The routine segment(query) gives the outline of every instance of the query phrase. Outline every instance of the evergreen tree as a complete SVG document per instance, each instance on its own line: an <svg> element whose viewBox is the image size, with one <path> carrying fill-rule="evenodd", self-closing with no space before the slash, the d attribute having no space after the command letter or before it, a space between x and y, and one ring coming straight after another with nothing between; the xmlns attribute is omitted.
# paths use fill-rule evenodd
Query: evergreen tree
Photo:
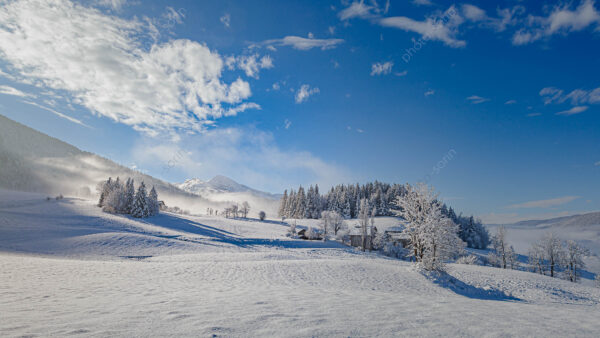
<svg viewBox="0 0 600 338"><path fill-rule="evenodd" d="M148 217L149 213L147 202L147 198L146 189L144 182L141 182L140 186L139 186L136 194L134 200L132 211L131 213L133 217L139 218Z"/></svg>
<svg viewBox="0 0 600 338"><path fill-rule="evenodd" d="M282 218L286 217L286 206L288 198L287 189L284 192L283 196L281 199L279 208L278 212L278 216Z"/></svg>
<svg viewBox="0 0 600 338"><path fill-rule="evenodd" d="M154 187L155 186L153 186L148 196L148 201L147 205L148 205L149 216L153 216L158 214L159 212L159 206L157 193Z"/></svg>
<svg viewBox="0 0 600 338"><path fill-rule="evenodd" d="M132 212L134 199L135 195L134 180L130 178L128 178L125 188L125 195L124 199L125 207L124 213L128 213L131 214Z"/></svg>
<svg viewBox="0 0 600 338"><path fill-rule="evenodd" d="M101 184L100 187L100 198L98 204L99 207L103 207L104 205L104 201L110 191L110 189L112 185L112 180L110 176L109 179Z"/></svg>

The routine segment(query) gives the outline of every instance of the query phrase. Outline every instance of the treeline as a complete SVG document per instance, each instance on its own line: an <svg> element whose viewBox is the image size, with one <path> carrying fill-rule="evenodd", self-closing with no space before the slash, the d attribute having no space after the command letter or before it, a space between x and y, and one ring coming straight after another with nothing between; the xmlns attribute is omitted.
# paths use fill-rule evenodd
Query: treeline
<svg viewBox="0 0 600 338"><path fill-rule="evenodd" d="M136 192L134 185L134 179L128 178L124 185L117 176L116 180L109 179L98 184L97 188L100 193L98 205L106 212L124 214L129 214L134 217L141 218L152 216L158 214L160 209L156 190L153 186L151 191L147 194L145 185L142 181Z"/></svg>
<svg viewBox="0 0 600 338"><path fill-rule="evenodd" d="M284 191L279 210L279 216L289 218L308 218L319 219L322 211L334 211L346 218L357 218L360 210L360 201L366 198L371 208L376 208L376 216L389 216L393 215L394 202L398 196L402 196L405 192L405 186L398 184L392 185L376 181L361 185L338 185L331 188L331 190L323 195L320 194L318 185L314 186L311 185L307 191L301 186L297 190Z"/></svg>
<svg viewBox="0 0 600 338"><path fill-rule="evenodd" d="M333 211L348 219L359 217L361 200L366 200L375 216L395 216L401 211L397 203L398 198L405 196L410 185L390 184L376 181L363 184L337 185L324 194L320 193L318 185L309 187L307 191L301 186L296 190L285 190L281 200L278 215L283 218L310 219L320 219L322 211ZM469 247L481 249L485 249L490 241L488 232L481 222L472 216L468 217L461 214L457 215L453 209L442 203L441 208L442 214L459 226L459 236Z"/></svg>

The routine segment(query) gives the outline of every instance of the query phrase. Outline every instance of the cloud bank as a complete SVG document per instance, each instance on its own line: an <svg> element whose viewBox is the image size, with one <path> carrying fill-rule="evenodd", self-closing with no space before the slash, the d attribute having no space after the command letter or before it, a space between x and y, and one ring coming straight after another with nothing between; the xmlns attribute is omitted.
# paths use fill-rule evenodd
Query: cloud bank
<svg viewBox="0 0 600 338"><path fill-rule="evenodd" d="M250 84L239 77L228 84L222 80L225 63L223 57L203 44L185 39L171 40L159 43L160 29L148 18L136 18L129 20L109 15L93 7L88 7L66 0L45 1L23 0L3 4L0 8L0 58L9 65L9 73L19 81L47 90L59 91L67 95L69 102L85 107L95 114L130 126L139 131L153 135L176 129L199 131L219 117L235 115L249 108L260 108L257 104L245 101L251 96ZM269 60L261 59L258 68L249 62L239 62L248 76L256 77L259 68L269 68Z"/></svg>

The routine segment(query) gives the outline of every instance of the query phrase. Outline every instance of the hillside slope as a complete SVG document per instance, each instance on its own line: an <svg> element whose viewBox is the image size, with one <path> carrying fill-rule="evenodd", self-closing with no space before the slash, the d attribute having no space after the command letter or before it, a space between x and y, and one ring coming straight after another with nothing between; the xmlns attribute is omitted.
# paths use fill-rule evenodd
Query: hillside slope
<svg viewBox="0 0 600 338"><path fill-rule="evenodd" d="M0 115L0 173L0 188L29 192L38 192L56 195L60 194L90 198L95 195L97 183L110 177L132 177L138 183L144 181L147 186L153 186L157 189L160 199L165 201L169 205L174 205L197 212L204 210L208 206L225 206L204 199L197 195L182 190L176 186L153 177L120 165L112 161L89 152L83 151L67 143L44 134Z"/></svg>

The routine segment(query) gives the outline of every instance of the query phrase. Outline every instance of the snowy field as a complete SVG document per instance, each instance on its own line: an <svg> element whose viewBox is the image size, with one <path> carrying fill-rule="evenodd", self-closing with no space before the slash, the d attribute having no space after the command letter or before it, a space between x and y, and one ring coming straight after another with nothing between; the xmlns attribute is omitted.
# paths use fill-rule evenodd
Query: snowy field
<svg viewBox="0 0 600 338"><path fill-rule="evenodd" d="M600 289L525 272L452 264L448 276L426 276L409 263L351 249L336 243L293 240L285 237L287 226L276 221L230 220L217 217L199 217L164 214L143 220L103 213L90 201L69 198L48 201L41 195L0 191L0 336L345 336L582 336L597 337L600 333ZM390 218L380 222L394 223Z"/></svg>

